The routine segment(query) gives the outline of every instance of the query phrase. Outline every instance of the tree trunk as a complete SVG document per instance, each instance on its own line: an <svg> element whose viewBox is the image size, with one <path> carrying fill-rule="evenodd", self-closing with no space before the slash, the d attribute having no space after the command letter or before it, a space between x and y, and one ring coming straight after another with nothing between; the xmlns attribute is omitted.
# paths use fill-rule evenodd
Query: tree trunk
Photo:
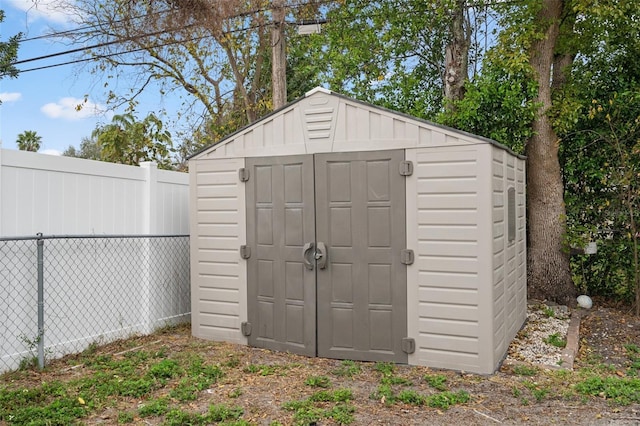
<svg viewBox="0 0 640 426"><path fill-rule="evenodd" d="M453 14L450 29L450 39L445 49L445 66L443 82L444 86L445 108L449 111L453 111L455 102L464 98L464 85L468 76L468 58L470 43L469 35L465 26L465 10L466 0L457 0Z"/></svg>
<svg viewBox="0 0 640 426"><path fill-rule="evenodd" d="M553 128L548 113L552 105L551 88L551 74L563 5L563 0L543 0L541 8L536 17L536 23L545 29L544 37L534 41L531 47L531 65L538 82L538 94L534 102L540 105L532 125L534 134L528 142L526 150L527 160L528 242L528 294L530 298L543 299L565 304L574 305L576 292L571 276L568 251L564 241L566 230L566 213L563 197L563 186L558 154L560 142Z"/></svg>
<svg viewBox="0 0 640 426"><path fill-rule="evenodd" d="M286 75L286 59L285 24L284 19L285 13L284 4L284 0L273 0L273 25L271 34L272 54L272 94L273 110L278 109L285 105L287 100Z"/></svg>

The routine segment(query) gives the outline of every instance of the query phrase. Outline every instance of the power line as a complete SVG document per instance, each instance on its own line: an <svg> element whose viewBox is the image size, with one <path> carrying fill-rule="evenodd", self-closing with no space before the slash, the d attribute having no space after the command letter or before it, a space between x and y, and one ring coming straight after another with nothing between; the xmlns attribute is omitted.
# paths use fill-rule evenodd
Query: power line
<svg viewBox="0 0 640 426"><path fill-rule="evenodd" d="M167 32L167 30L142 35L132 38L101 43L94 45L65 51L19 61L11 63L10 65L22 64L39 60L43 60L64 55L88 50L120 43L131 42L163 33ZM29 72L47 69L113 57L147 50L147 48L139 48L120 52L116 52L109 54L99 55L89 58L84 58L37 67L17 71L20 73ZM312 0L305 3L300 3L289 7L289 9L298 9L312 4L320 6L326 4L331 3L335 0ZM154 48L158 48L190 41L200 40L211 36L205 36L184 40L174 41L166 43L154 45L149 47ZM35 37L27 40L56 36L65 33L71 33L90 28L95 28L100 25L88 26L51 34L46 36ZM240 13L230 18L244 17L264 11L271 10L271 8L262 8ZM256 25L224 32L226 34L244 31L269 26L273 23L268 23L263 25ZM309 22L320 23L328 22L322 18L317 20L303 20L300 22L285 22L288 24L299 25L303 25ZM187 26L168 31L176 31L197 25L192 24ZM170 10L165 11L154 12L154 14L170 12ZM141 18L150 16L150 14L136 17ZM0 74L0 77L4 77L9 74ZM122 22L122 20L114 22Z"/></svg>
<svg viewBox="0 0 640 426"><path fill-rule="evenodd" d="M13 66L22 64L56 57L71 54L122 43L135 41L143 38L155 36L169 32L178 31L192 27L197 24L193 23L182 27L168 30L163 30L137 36L134 38L130 38L105 42L83 47L27 59L13 62L9 65ZM100 27L99 23L94 25L82 27L77 29L54 33L52 35L35 37L27 40L21 42L34 40L51 36L51 37L78 32L81 30ZM261 8L243 12L229 18L240 18L272 9L270 8ZM299 8L312 4L317 4L319 5L328 3L332 0L324 0L316 2L312 1L291 6L290 9ZM135 17L131 19L138 19L171 12L171 10L165 10ZM75 61L69 61L61 64L30 69L21 71L24 72L64 65L73 64ZM249 30L256 26L248 28L223 32L223 34ZM117 22L124 22L124 20L118 20ZM130 53L132 52L124 52L118 54ZM77 60L81 63L85 60Z"/></svg>
<svg viewBox="0 0 640 426"><path fill-rule="evenodd" d="M105 59L116 56L145 51L148 49L142 46L141 48L133 49L120 52L116 52L108 54L99 55L89 58L83 58L65 62L47 65L18 71L22 73L47 69L91 61L102 59ZM201 40L212 36L208 35L206 36L196 37L189 39L181 40L177 40L152 46L154 48L159 48L182 43L187 42ZM254 29L264 27L269 25L258 25L232 30L224 33L226 34ZM8 75L7 73L3 74L0 74L0 78ZM78 49L81 50L86 50L89 48ZM53 56L59 56L59 54L53 54ZM42 59L40 58L35 58L31 60ZM27 62L32 60L22 61L20 62ZM108 42L111 43L118 43L116 42Z"/></svg>
<svg viewBox="0 0 640 426"><path fill-rule="evenodd" d="M104 24L95 23L97 24L88 25L68 30L54 32L24 39L19 40L19 43L23 43L48 38L55 38L70 34L79 33L86 30L100 28ZM160 11L144 14L129 18L127 20L123 19L113 21L111 24L118 24L133 19L139 19L148 18L155 15L160 15L176 11L172 9L167 9ZM310 0L310 1L289 6L289 9L299 9L306 6L314 4L321 5L330 3L336 0L320 0L316 1ZM235 18L247 16L272 9L269 7L262 7L264 8L255 9L237 14L228 18Z"/></svg>

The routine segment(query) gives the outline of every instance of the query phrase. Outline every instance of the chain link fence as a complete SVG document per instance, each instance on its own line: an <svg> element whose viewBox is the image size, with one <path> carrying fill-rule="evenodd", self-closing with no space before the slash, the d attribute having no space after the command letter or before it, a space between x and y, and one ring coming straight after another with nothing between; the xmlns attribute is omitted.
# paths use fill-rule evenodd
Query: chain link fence
<svg viewBox="0 0 640 426"><path fill-rule="evenodd" d="M14 369L37 361L42 368L45 360L83 351L92 343L102 344L136 334L147 334L160 327L190 321L190 289L189 236L42 236L25 238L0 238L0 372Z"/></svg>

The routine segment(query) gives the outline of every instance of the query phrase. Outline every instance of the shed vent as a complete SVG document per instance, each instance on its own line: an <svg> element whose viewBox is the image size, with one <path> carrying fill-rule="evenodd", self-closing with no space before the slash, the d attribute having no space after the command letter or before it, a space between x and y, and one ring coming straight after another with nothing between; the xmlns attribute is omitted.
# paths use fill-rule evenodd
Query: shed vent
<svg viewBox="0 0 640 426"><path fill-rule="evenodd" d="M307 132L309 139L323 139L330 138L333 124L334 111L334 107L325 107L321 108L317 108L307 109L305 112L305 123Z"/></svg>

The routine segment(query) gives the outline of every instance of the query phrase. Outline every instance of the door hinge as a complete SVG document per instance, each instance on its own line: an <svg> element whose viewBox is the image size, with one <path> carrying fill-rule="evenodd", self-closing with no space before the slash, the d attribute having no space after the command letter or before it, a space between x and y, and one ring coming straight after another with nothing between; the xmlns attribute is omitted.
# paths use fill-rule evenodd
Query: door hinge
<svg viewBox="0 0 640 426"><path fill-rule="evenodd" d="M243 335L246 336L250 336L252 331L251 323L247 322L242 322L241 325L241 330Z"/></svg>
<svg viewBox="0 0 640 426"><path fill-rule="evenodd" d="M250 175L249 169L245 168L240 168L239 171L239 179L241 182L245 182L249 181Z"/></svg>
<svg viewBox="0 0 640 426"><path fill-rule="evenodd" d="M406 265L410 265L414 263L415 256L413 250L407 249L401 251L401 263Z"/></svg>
<svg viewBox="0 0 640 426"><path fill-rule="evenodd" d="M245 245L241 245L240 248L240 255L242 259L249 259L251 255L251 249L249 246Z"/></svg>
<svg viewBox="0 0 640 426"><path fill-rule="evenodd" d="M400 175L405 176L409 176L413 174L413 169L414 169L412 161L402 161L400 164L399 169Z"/></svg>
<svg viewBox="0 0 640 426"><path fill-rule="evenodd" d="M415 340L412 338L403 338L401 344L403 352L408 353L406 354L411 354L415 352Z"/></svg>

